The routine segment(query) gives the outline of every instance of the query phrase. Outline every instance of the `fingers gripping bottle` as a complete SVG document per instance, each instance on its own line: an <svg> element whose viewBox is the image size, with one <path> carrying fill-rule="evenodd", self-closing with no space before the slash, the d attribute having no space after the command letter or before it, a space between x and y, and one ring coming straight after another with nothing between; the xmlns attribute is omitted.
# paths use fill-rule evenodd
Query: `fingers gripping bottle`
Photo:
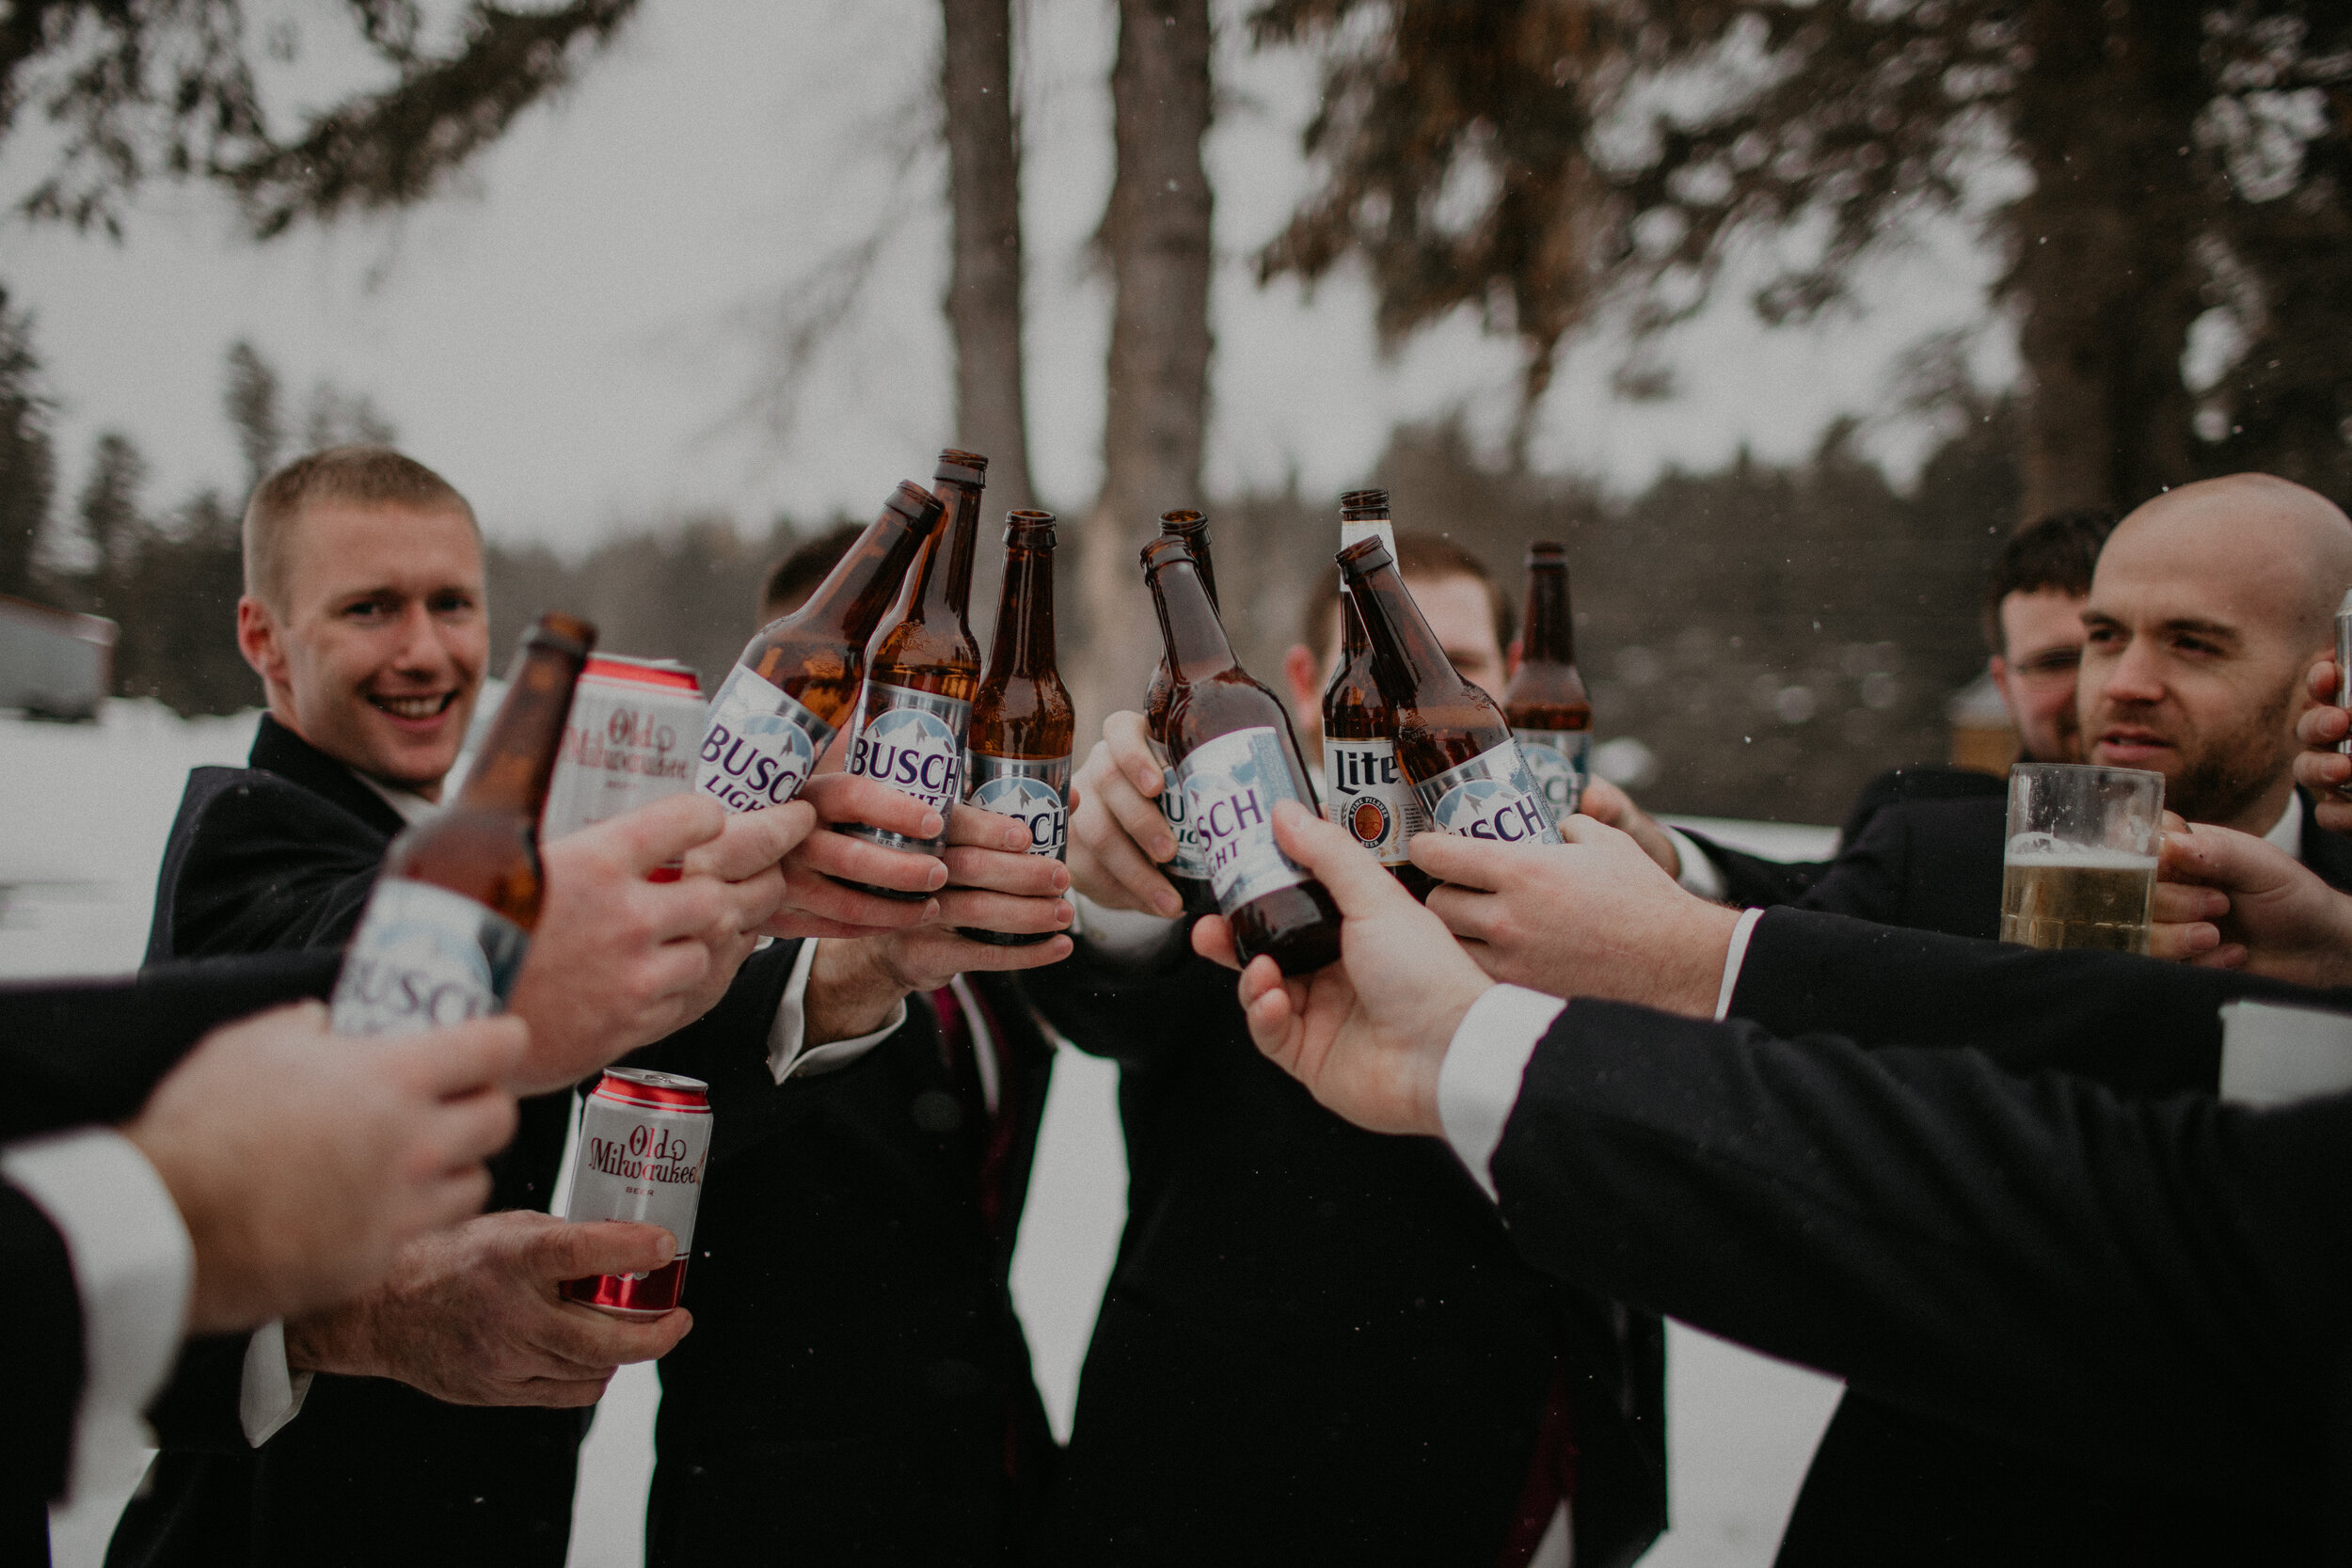
<svg viewBox="0 0 2352 1568"><path fill-rule="evenodd" d="M979 655L968 624L968 601L986 457L951 449L942 452L933 485L945 508L914 559L899 595L866 649L866 676L851 728L847 772L875 780L924 801L940 813L944 826L936 838L922 841L858 823L834 830L891 847L939 856L946 844L946 819L961 799L971 706L978 684ZM919 902L929 895L852 884L885 898Z"/></svg>
<svg viewBox="0 0 2352 1568"><path fill-rule="evenodd" d="M709 705L696 764L694 786L736 813L786 802L797 795L858 698L865 671L866 644L884 610L898 592L910 562L942 514L941 502L912 482L899 484L882 511L800 609L769 625L752 639Z"/></svg>
<svg viewBox="0 0 2352 1568"><path fill-rule="evenodd" d="M1147 738L1163 771L1163 786L1158 801L1176 847L1174 858L1161 869L1182 898L1184 913L1189 918L1216 911L1217 905L1208 870L1205 846L1196 824L1190 819L1175 770L1169 764L1166 735L1168 707L1173 689L1168 663L1164 657L1155 670L1146 701ZM1161 537L1183 541L1190 554L1213 610L1218 603L1205 516L1197 511L1180 510L1163 514Z"/></svg>
<svg viewBox="0 0 2352 1568"><path fill-rule="evenodd" d="M1575 662L1573 626L1565 546L1539 541L1529 547L1526 560L1527 594L1521 660L1503 693L1503 712L1556 820L1563 821L1578 810L1588 769L1593 708Z"/></svg>
<svg viewBox="0 0 2352 1568"><path fill-rule="evenodd" d="M1311 973L1337 959L1340 950L1341 916L1327 889L1280 850L1273 833L1273 809L1285 799L1312 810L1312 789L1284 706L1239 666L1192 558L1182 540L1163 537L1144 548L1144 564L1163 632L1172 687L1167 728L1168 749L1191 816L1201 825L1214 889L1244 963L1267 953L1288 975Z"/></svg>
<svg viewBox="0 0 2352 1568"><path fill-rule="evenodd" d="M1485 692L1457 674L1399 577L1388 549L1376 539L1365 539L1340 552L1340 565L1373 645L1375 679L1395 713L1397 754L1435 830L1510 844L1557 840L1557 824L1498 705Z"/></svg>
<svg viewBox="0 0 2352 1568"><path fill-rule="evenodd" d="M1401 771L1396 753L1394 711L1373 677L1371 643L1344 582L1338 606L1342 638L1340 661L1322 699L1325 775L1324 816L1349 832L1419 899L1425 900L1436 880L1410 863L1407 849L1411 835L1428 827L1413 786ZM1346 493L1342 499L1341 548L1364 538L1376 539L1394 555L1388 491L1373 489Z"/></svg>
<svg viewBox="0 0 2352 1568"><path fill-rule="evenodd" d="M596 639L594 626L550 611L525 634L509 675L510 687L453 805L394 838L346 957L331 1003L332 1027L352 1036L410 1034L503 1011L538 917L544 886L537 831L576 684Z"/></svg>
<svg viewBox="0 0 2352 1568"><path fill-rule="evenodd" d="M1066 857L1069 785L1075 728L1074 707L1057 672L1053 594L1055 518L1043 512L1015 511L1007 516L1007 562L993 645L972 713L968 743L968 802L1024 821L1030 830L1029 853L1059 860ZM960 927L961 935L997 945L1032 945L1050 940L1051 933L1003 933Z"/></svg>

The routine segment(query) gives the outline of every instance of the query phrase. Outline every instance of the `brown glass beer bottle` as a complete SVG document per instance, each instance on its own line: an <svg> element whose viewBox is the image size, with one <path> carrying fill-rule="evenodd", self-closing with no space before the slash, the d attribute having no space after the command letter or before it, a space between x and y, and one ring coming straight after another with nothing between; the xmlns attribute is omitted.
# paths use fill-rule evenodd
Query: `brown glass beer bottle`
<svg viewBox="0 0 2352 1568"><path fill-rule="evenodd" d="M1241 670L1184 540L1165 535L1145 547L1142 559L1162 629L1172 685L1166 732L1169 752L1192 820L1199 824L1206 847L1211 881L1243 962L1269 953L1287 975L1310 973L1335 961L1340 952L1341 915L1326 888L1281 851L1273 834L1273 808L1286 799L1312 810L1312 789L1286 710L1274 694Z"/></svg>
<svg viewBox="0 0 2352 1568"><path fill-rule="evenodd" d="M346 958L331 1004L332 1027L345 1035L403 1035L503 1011L540 911L543 885L537 830L575 686L596 639L596 627L583 621L550 611L525 634L509 676L509 690L451 808L408 829L392 841Z"/></svg>
<svg viewBox="0 0 2352 1568"><path fill-rule="evenodd" d="M847 772L876 780L931 805L944 819L940 836L921 841L857 823L834 829L889 847L937 856L946 847L945 820L961 800L971 705L978 682L979 656L968 624L968 601L986 457L951 449L941 453L933 486L945 509L917 554L895 604L867 646L866 678L851 726ZM929 895L850 884L898 901L921 901Z"/></svg>
<svg viewBox="0 0 2352 1568"><path fill-rule="evenodd" d="M902 482L869 525L800 609L766 626L751 640L710 704L696 765L695 787L739 813L789 801L803 786L859 696L866 666L866 645L884 610L899 591L909 563L941 515L941 501L913 482Z"/></svg>
<svg viewBox="0 0 2352 1568"><path fill-rule="evenodd" d="M1398 575L1388 548L1377 539L1364 539L1340 552L1339 564L1372 644L1374 678L1394 715L1397 755L1434 830L1518 844L1557 838L1556 824L1497 705L1484 690L1458 675Z"/></svg>
<svg viewBox="0 0 2352 1568"><path fill-rule="evenodd" d="M1539 541L1530 546L1526 556L1527 590L1521 660L1503 693L1502 705L1507 721L1556 821L1563 821L1578 810L1588 768L1592 723L1591 703L1575 663L1573 625L1565 546Z"/></svg>
<svg viewBox="0 0 2352 1568"><path fill-rule="evenodd" d="M1161 869L1181 897L1184 915L1195 916L1216 912L1217 905L1208 874L1205 846L1188 816L1175 772L1168 763L1166 732L1167 712L1173 687L1166 657L1158 662L1147 696L1145 713L1148 740L1163 770L1163 786L1158 801L1176 846L1175 856ZM1183 540L1191 555L1214 610L1218 603L1205 516L1195 510L1179 510L1163 514L1161 537Z"/></svg>
<svg viewBox="0 0 2352 1568"><path fill-rule="evenodd" d="M976 806L1021 820L1030 829L1030 853L1060 860L1066 856L1069 786L1075 729L1074 706L1057 672L1053 590L1055 518L1045 512L1014 511L1007 518L1007 561L992 648L972 712L968 741L967 800ZM1031 945L1050 940L1051 933L1001 933L977 928L958 928L961 935L997 945Z"/></svg>
<svg viewBox="0 0 2352 1568"><path fill-rule="evenodd" d="M1322 707L1325 776L1324 815L1344 828L1418 898L1424 900L1437 880L1411 863L1407 851L1410 836L1427 827L1415 792L1396 760L1394 715L1373 677L1370 641L1343 582L1338 603L1342 640L1341 661L1324 693ZM1365 538L1378 539L1393 557L1394 545L1386 489L1350 491L1342 497L1341 548Z"/></svg>

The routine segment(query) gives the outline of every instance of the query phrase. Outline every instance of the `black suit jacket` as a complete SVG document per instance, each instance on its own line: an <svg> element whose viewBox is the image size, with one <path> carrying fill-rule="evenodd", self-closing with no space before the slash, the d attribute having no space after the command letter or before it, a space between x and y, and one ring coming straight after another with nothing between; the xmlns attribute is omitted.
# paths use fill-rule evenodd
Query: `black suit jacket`
<svg viewBox="0 0 2352 1568"><path fill-rule="evenodd" d="M1249 1043L1231 973L1191 956L1179 936L1152 964L1123 970L1079 956L1025 977L1031 996L1074 1044L1121 1061L1120 1106L1129 1159L1128 1220L1083 1372L1057 1532L1059 1560L1075 1564L1318 1562L1492 1564L1526 1484L1549 1388L1565 1376L1579 1451L1576 1560L1590 1568L1628 1564L1653 1541L1664 1520L1662 1340L1659 1321L1547 1279L1516 1258L1492 1208L1443 1143L1368 1134L1325 1111Z"/></svg>
<svg viewBox="0 0 2352 1568"><path fill-rule="evenodd" d="M2007 779L1973 769L1929 765L1896 768L1875 777L1858 793L1839 832L1840 855L1829 861L1792 863L1776 861L1738 850L1685 829L1724 876L1727 901L1745 906L1803 905L1892 923L1943 926L1930 921L1899 921L1884 910L1859 906L1876 883L1861 867L1845 868L1843 851L1859 846L1883 816L1903 821L1919 810L1924 830L1915 835L1932 843L1942 836L1931 830L1948 816L1943 808L1958 809L1969 801L2006 800ZM1830 890L1827 903L1814 905L1807 898L1836 872L1847 871L1853 880Z"/></svg>
<svg viewBox="0 0 2352 1568"><path fill-rule="evenodd" d="M1514 1239L1540 1265L1769 1352L1836 1373L1878 1402L2123 1487L2175 1497L2197 1539L2148 1541L2150 1561L2347 1561L2343 1500L2352 1481L2352 1374L2344 1329L2352 1288L2352 1096L2258 1115L2196 1095L2121 1098L2080 1077L2015 1069L2062 1057L2106 997L2127 1020L2091 1026L2094 1052L2122 1050L2133 1034L2169 1060L2200 1060L2218 1050L2212 1004L2232 993L2352 1003L2352 994L2324 996L2107 954L2024 955L2017 994L1966 978L1979 955L1912 948L1915 1006L1892 984L1850 1006L1882 1029L1874 1051L1828 1033L1779 1040L1754 1022L1705 1024L1611 1004L1572 1003L1536 1050L1492 1166ZM2055 1556L2035 1538L1981 1561L2031 1561Z"/></svg>
<svg viewBox="0 0 2352 1568"><path fill-rule="evenodd" d="M644 1059L713 1080L716 1143L699 1214L686 1295L695 1330L660 1365L663 1386L646 1558L657 1568L732 1561L981 1565L1030 1560L1057 1457L1008 1286L1013 1243L1051 1071L1052 1052L1015 980L974 975L1002 1065L998 1120L992 1124L969 1053L949 1057L929 999L910 998L906 1024L849 1067L776 1087L765 1063L706 1063L672 1047L653 1047Z"/></svg>
<svg viewBox="0 0 2352 1568"><path fill-rule="evenodd" d="M2132 1488L1887 1406L1858 1391L1847 1397L1821 1441L1784 1537L1779 1568L1859 1568L1896 1558L1923 1564L2038 1560L2058 1563L2195 1561L2225 1529L2169 1489ZM1987 939L1997 935L2005 831L2004 795L1893 804L1878 812L1796 905L1899 926ZM2088 1074L2127 1093L2160 1094L2214 1087L2216 1058L2175 1062L2144 1043L2164 1034L2142 1008L2125 1006L2134 1026L2112 1049L2091 1050L2090 1019L2062 1038L2056 1060L2033 1064ZM1816 935L1815 990L1874 995L1883 987L1908 989L1934 971L1911 952L1867 959ZM2338 888L2352 887L2352 843L2317 827L2310 799L2298 793L2303 863ZM2012 995L2037 961L2021 950L1995 954L1974 981ZM1734 1012L1772 1025L1774 1020L1749 1009L1750 968ZM2042 1006L2080 1015L2080 999L2043 994ZM1834 929L1770 923L1777 932L1766 944L1787 947L1788 931ZM1950 1017L1970 1017L1967 996L1945 997ZM1781 1017L1797 1032L1819 1026L1801 1014ZM1910 998L1889 995L1885 1005L1908 1009ZM1850 1031L1850 1015L1826 1026ZM1901 947L1890 932L1872 941Z"/></svg>
<svg viewBox="0 0 2352 1568"><path fill-rule="evenodd" d="M155 1085L204 1033L218 1024L298 997L325 995L339 967L330 954L171 966L131 980L0 987L0 1069L10 1088L0 1100L0 1145L72 1127L121 1122L133 1116ZM10 1415L0 1426L0 1553L10 1562L47 1560L46 1503L63 1494L86 1364L80 1301L64 1239L34 1202L23 1193L0 1183L0 1275L11 1281L18 1328L8 1368Z"/></svg>

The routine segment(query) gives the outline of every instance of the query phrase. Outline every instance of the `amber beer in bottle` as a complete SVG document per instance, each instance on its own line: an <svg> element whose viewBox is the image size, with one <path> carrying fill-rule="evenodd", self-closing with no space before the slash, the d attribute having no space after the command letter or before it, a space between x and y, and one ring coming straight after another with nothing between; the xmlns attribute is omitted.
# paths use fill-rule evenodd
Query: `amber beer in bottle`
<svg viewBox="0 0 2352 1568"><path fill-rule="evenodd" d="M1485 691L1457 674L1395 570L1390 552L1377 539L1365 539L1340 552L1340 566L1372 643L1374 677L1395 715L1397 756L1435 830L1509 843L1538 842L1558 837L1554 818L1498 705Z"/></svg>
<svg viewBox="0 0 2352 1568"><path fill-rule="evenodd" d="M1005 539L1007 561L992 648L969 721L968 803L1023 821L1030 831L1029 853L1059 860L1066 857L1069 784L1075 730L1074 708L1057 670L1053 592L1055 518L1042 511L1016 511L1009 514ZM961 935L997 945L1031 945L1050 940L1051 933L1004 933L960 927Z"/></svg>
<svg viewBox="0 0 2352 1568"><path fill-rule="evenodd" d="M1411 863L1406 848L1411 835L1428 827L1415 792L1397 764L1393 713L1373 677L1371 645L1343 582L1338 603L1342 639L1341 661L1322 698L1326 792L1323 803L1326 817L1345 829L1418 898L1425 899L1436 879ZM1393 557L1394 545L1386 489L1347 492L1342 499L1341 548L1366 538L1378 539Z"/></svg>
<svg viewBox="0 0 2352 1568"><path fill-rule="evenodd" d="M933 807L944 820L940 836L922 841L858 823L834 829L890 847L938 856L946 847L945 820L961 800L971 705L978 682L979 656L966 618L986 457L950 449L941 453L933 485L945 509L921 546L900 593L866 650L866 676L851 728L847 771L882 782ZM918 902L930 895L851 883L879 896Z"/></svg>
<svg viewBox="0 0 2352 1568"><path fill-rule="evenodd" d="M1591 702L1575 664L1573 627L1565 546L1539 541L1530 546L1526 558L1527 588L1521 662L1503 692L1502 706L1510 727L1556 821L1563 821L1578 810L1587 773L1592 722Z"/></svg>
<svg viewBox="0 0 2352 1568"><path fill-rule="evenodd" d="M910 481L899 484L882 511L800 609L771 623L752 639L709 705L696 764L694 786L738 813L786 802L796 796L858 698L865 669L866 644L884 610L898 592L909 562L941 515L941 502Z"/></svg>
<svg viewBox="0 0 2352 1568"><path fill-rule="evenodd" d="M1216 912L1217 904L1208 872L1205 844L1187 814L1178 778L1168 760L1166 734L1167 709L1174 689L1165 656L1155 670L1146 701L1147 739L1163 770L1163 786L1158 801L1176 847L1174 857L1162 870L1178 893L1187 917ZM1218 602L1205 516L1196 510L1179 510L1163 514L1161 537L1183 540L1192 557L1213 610Z"/></svg>
<svg viewBox="0 0 2352 1568"><path fill-rule="evenodd" d="M393 839L345 960L330 1006L335 1031L355 1036L413 1033L503 1011L539 913L543 888L537 830L575 686L596 639L594 626L550 611L524 635L508 690L453 805Z"/></svg>
<svg viewBox="0 0 2352 1568"><path fill-rule="evenodd" d="M1285 800L1312 809L1313 791L1285 709L1274 694L1241 670L1194 562L1182 540L1164 536L1146 546L1142 558L1162 629L1172 685L1167 728L1169 752L1191 816L1204 834L1213 886L1244 963L1269 953L1285 974L1310 974L1339 958L1342 917L1326 888L1279 848L1273 831L1273 809Z"/></svg>

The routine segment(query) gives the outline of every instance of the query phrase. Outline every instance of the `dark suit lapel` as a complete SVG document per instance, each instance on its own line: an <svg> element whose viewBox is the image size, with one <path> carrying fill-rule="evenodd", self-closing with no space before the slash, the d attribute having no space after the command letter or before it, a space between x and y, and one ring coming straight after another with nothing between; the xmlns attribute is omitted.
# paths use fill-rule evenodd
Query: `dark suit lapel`
<svg viewBox="0 0 2352 1568"><path fill-rule="evenodd" d="M396 836L407 824L389 803L363 784L348 767L315 747L270 715L263 714L248 759L249 767L279 775L337 804L388 837Z"/></svg>
<svg viewBox="0 0 2352 1568"><path fill-rule="evenodd" d="M2316 822L2314 803L2307 792L2298 786L2296 792L2301 816L2301 862L2336 890L2352 892L2352 840L2321 828Z"/></svg>

